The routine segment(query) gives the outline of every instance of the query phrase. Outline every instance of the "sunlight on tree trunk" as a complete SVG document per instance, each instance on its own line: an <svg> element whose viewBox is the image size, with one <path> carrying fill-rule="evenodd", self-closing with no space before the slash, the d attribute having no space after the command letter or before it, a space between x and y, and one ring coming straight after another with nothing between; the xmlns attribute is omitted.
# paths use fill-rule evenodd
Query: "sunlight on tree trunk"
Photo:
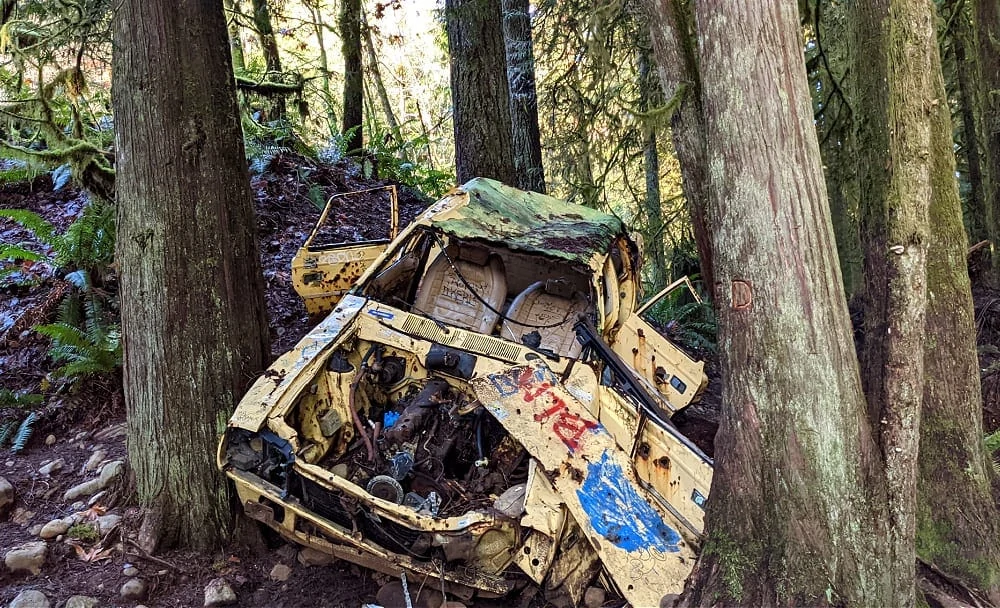
<svg viewBox="0 0 1000 608"><path fill-rule="evenodd" d="M127 409L129 460L135 474L139 502L147 511L145 549L178 545L209 550L220 545L232 525L230 498L225 477L216 469L214 453L218 435L250 381L260 373L268 350L262 279L256 242L254 214L243 147L222 2L123 0L114 19L114 109L117 161L118 251L124 355L124 384Z"/></svg>
<svg viewBox="0 0 1000 608"><path fill-rule="evenodd" d="M716 441L716 468L706 516L707 538L683 598L686 605L740 604L745 605L890 605L889 578L884 574L885 496L880 473L880 456L869 427L835 247L800 43L797 5L789 0L700 0L696 5L710 193L708 200L724 388L720 426Z"/></svg>
<svg viewBox="0 0 1000 608"><path fill-rule="evenodd" d="M517 182L513 185L521 189L546 193L539 130L534 58L532 46L531 21L528 0L502 0L504 38L506 51L507 75L510 97L510 107L514 163L517 174Z"/></svg>
<svg viewBox="0 0 1000 608"><path fill-rule="evenodd" d="M224 0L224 6L226 11L227 23L227 29L231 51L231 55L234 71L239 74L245 72L245 61L242 40L240 32L240 28L239 19L242 15L241 4L240 0Z"/></svg>
<svg viewBox="0 0 1000 608"><path fill-rule="evenodd" d="M643 132L643 148L645 183L646 189L643 207L648 236L645 247L652 264L652 277L651 292L656 293L667 285L667 263L664 244L664 229L660 185L660 170L656 132L652 120L648 117L644 119ZM659 89L659 81L651 65L650 48L646 39L647 46L638 49L639 111L647 115L651 109L662 104L662 93Z"/></svg>
<svg viewBox="0 0 1000 608"><path fill-rule="evenodd" d="M518 183L514 163L508 82L505 61L505 51L501 19L500 0L447 0L445 12L451 71L456 168L458 182L462 183L474 177L489 177L510 185Z"/></svg>

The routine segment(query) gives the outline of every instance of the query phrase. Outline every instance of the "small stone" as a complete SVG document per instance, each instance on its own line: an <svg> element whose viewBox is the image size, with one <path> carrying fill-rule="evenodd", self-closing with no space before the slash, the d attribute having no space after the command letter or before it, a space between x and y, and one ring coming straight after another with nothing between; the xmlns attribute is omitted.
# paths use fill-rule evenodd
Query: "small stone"
<svg viewBox="0 0 1000 608"><path fill-rule="evenodd" d="M312 548L304 548L298 552L297 561L304 566L324 566L333 563L337 559L333 556Z"/></svg>
<svg viewBox="0 0 1000 608"><path fill-rule="evenodd" d="M88 596L76 595L67 599L64 608L95 608L99 605L100 601L96 598Z"/></svg>
<svg viewBox="0 0 1000 608"><path fill-rule="evenodd" d="M29 572L36 575L39 574L46 560L48 547L44 541L35 541L15 547L6 553L4 560L6 567L12 572Z"/></svg>
<svg viewBox="0 0 1000 608"><path fill-rule="evenodd" d="M13 460L8 460L4 463L7 468L11 468L15 465L15 461Z"/></svg>
<svg viewBox="0 0 1000 608"><path fill-rule="evenodd" d="M67 532L70 526L66 524L63 520L57 519L49 522L44 525L39 533L40 537L47 540L55 538Z"/></svg>
<svg viewBox="0 0 1000 608"><path fill-rule="evenodd" d="M106 453L103 449L97 448L92 454L85 464L83 466L81 472L84 474L88 472L96 471L106 457Z"/></svg>
<svg viewBox="0 0 1000 608"><path fill-rule="evenodd" d="M74 511L82 511L87 508L87 504L82 501L77 501L71 504L70 509Z"/></svg>
<svg viewBox="0 0 1000 608"><path fill-rule="evenodd" d="M92 479L72 487L66 491L63 497L64 502L72 502L79 498L89 497L101 489L100 483L100 479Z"/></svg>
<svg viewBox="0 0 1000 608"><path fill-rule="evenodd" d="M123 570L123 576L133 577L138 576L139 572L138 568L130 564L126 564Z"/></svg>
<svg viewBox="0 0 1000 608"><path fill-rule="evenodd" d="M103 498L107 495L107 490L103 490L98 492L92 496L87 500L87 505L88 507L92 506L96 504Z"/></svg>
<svg viewBox="0 0 1000 608"><path fill-rule="evenodd" d="M15 491L13 485L6 479L0 476L0 516L1 516L11 509L15 501Z"/></svg>
<svg viewBox="0 0 1000 608"><path fill-rule="evenodd" d="M50 446L54 445L56 442L56 437L54 434L50 434L46 437L45 441L45 445Z"/></svg>
<svg viewBox="0 0 1000 608"><path fill-rule="evenodd" d="M124 463L119 460L106 463L101 469L99 480L99 490L107 487L110 482L120 475L124 469Z"/></svg>
<svg viewBox="0 0 1000 608"><path fill-rule="evenodd" d="M209 608L219 606L233 605L238 601L235 593L224 578L217 578L210 581L205 588L204 599L204 607Z"/></svg>
<svg viewBox="0 0 1000 608"><path fill-rule="evenodd" d="M93 436L96 441L107 441L114 438L123 437L126 435L126 427L125 423L121 423L110 426L98 432Z"/></svg>
<svg viewBox="0 0 1000 608"><path fill-rule="evenodd" d="M41 591L30 589L21 592L9 603L9 608L49 608L51 604L46 596Z"/></svg>
<svg viewBox="0 0 1000 608"><path fill-rule="evenodd" d="M43 524L37 524L28 529L30 535L35 536L39 536L43 528Z"/></svg>
<svg viewBox="0 0 1000 608"><path fill-rule="evenodd" d="M64 468L65 462L63 458L58 458L41 467L38 472L43 476L48 477Z"/></svg>
<svg viewBox="0 0 1000 608"><path fill-rule="evenodd" d="M120 524L122 517L119 515L111 513L104 515L97 518L96 522L99 532L102 536L105 535Z"/></svg>
<svg viewBox="0 0 1000 608"><path fill-rule="evenodd" d="M277 548L275 552L280 561L287 561L289 562L295 559L297 552L297 547L294 545L286 543Z"/></svg>
<svg viewBox="0 0 1000 608"><path fill-rule="evenodd" d="M292 573L292 569L288 566L279 562L272 569L269 575L270 579L274 581L283 582L287 581Z"/></svg>
<svg viewBox="0 0 1000 608"><path fill-rule="evenodd" d="M121 598L128 601L132 601L144 599L147 591L147 586L145 582L137 578L131 578L122 585L120 592Z"/></svg>
<svg viewBox="0 0 1000 608"><path fill-rule="evenodd" d="M90 432L86 431L80 431L73 437L72 442L77 442L86 439Z"/></svg>
<svg viewBox="0 0 1000 608"><path fill-rule="evenodd" d="M22 526L27 525L30 520L35 516L35 512L23 508L17 507L11 517L12 522Z"/></svg>
<svg viewBox="0 0 1000 608"><path fill-rule="evenodd" d="M597 587L588 587L584 595L584 606L587 608L600 608L603 604L606 598L606 592L604 589Z"/></svg>

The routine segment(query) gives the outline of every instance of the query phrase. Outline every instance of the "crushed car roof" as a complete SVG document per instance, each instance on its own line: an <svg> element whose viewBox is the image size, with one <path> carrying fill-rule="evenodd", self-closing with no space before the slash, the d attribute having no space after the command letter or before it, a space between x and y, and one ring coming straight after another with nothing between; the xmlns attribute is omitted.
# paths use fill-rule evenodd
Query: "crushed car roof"
<svg viewBox="0 0 1000 608"><path fill-rule="evenodd" d="M457 238L479 239L506 246L511 249L541 254L566 260L575 264L588 265L596 258L603 258L613 240L624 233L624 226L617 217L586 207L541 194L514 189L492 179L475 178L453 191L451 195L468 199L446 212L433 217L431 224L442 231Z"/></svg>

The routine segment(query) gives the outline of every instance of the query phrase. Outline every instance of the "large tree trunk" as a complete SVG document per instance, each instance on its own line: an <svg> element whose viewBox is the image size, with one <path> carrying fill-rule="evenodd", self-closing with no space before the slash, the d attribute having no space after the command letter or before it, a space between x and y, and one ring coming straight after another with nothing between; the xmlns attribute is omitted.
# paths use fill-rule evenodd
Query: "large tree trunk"
<svg viewBox="0 0 1000 608"><path fill-rule="evenodd" d="M121 311L124 340L124 380L127 409L129 459L134 471L140 504L148 509L146 530L165 547L175 543L205 550L217 546L230 529L232 517L225 477L216 469L214 456L217 439L241 394L263 367L268 345L262 279L255 237L253 209L243 148L222 3L191 0L122 0L114 20L114 111L117 155L118 257L121 281Z"/></svg>
<svg viewBox="0 0 1000 608"><path fill-rule="evenodd" d="M493 178L509 185L518 183L514 162L508 82L505 61L505 49L499 0L446 0L446 25L450 58L457 178L460 184L476 176Z"/></svg>
<svg viewBox="0 0 1000 608"><path fill-rule="evenodd" d="M933 99L939 102L932 105L931 175L930 234L927 271L928 298L924 350L925 377L919 459L917 553L920 558L990 594L993 602L1000 605L1000 519L990 487L994 476L983 444L982 401L975 338L975 322L966 260L967 242L956 183L951 121L937 52L933 53Z"/></svg>
<svg viewBox="0 0 1000 608"><path fill-rule="evenodd" d="M350 152L357 152L361 150L363 143L362 129L363 113L363 74L361 48L361 0L341 0L341 10L338 23L340 31L345 70L343 97L342 130L346 138L346 149Z"/></svg>
<svg viewBox="0 0 1000 608"><path fill-rule="evenodd" d="M860 191L861 237L864 248L864 337L861 352L862 381L868 401L870 420L878 432L884 462L889 511L890 561L883 565L893 578L893 606L913 606L914 600L917 460L923 383L923 358L913 354L922 351L927 294L926 277L929 202L931 198L930 117L928 111L933 105L931 82L931 53L937 50L932 8L927 0L871 0L857 3L854 18L855 71L857 84L855 103Z"/></svg>
<svg viewBox="0 0 1000 608"><path fill-rule="evenodd" d="M707 538L685 594L689 605L890 605L888 578L884 573L885 497L880 474L880 456L869 427L833 236L802 55L797 5L789 0L700 0L696 5L710 193L709 206L724 393L720 427L716 440L716 467L706 515Z"/></svg>
<svg viewBox="0 0 1000 608"><path fill-rule="evenodd" d="M671 134L675 152L680 164L684 195L690 214L699 257L703 283L715 298L709 223L706 214L708 196L706 187L708 175L701 98L699 69L697 64L693 17L686 3L675 0L646 0L646 9L650 18L652 43L660 76L660 83L669 102L676 108L671 117Z"/></svg>
<svg viewBox="0 0 1000 608"><path fill-rule="evenodd" d="M656 131L653 122L647 119L643 125L643 154L646 191L643 203L643 210L646 218L647 236L646 251L652 265L652 278L651 293L657 293L667 285L666 256L664 242L664 225L662 209L660 183L660 170ZM662 92L659 88L659 80L652 68L648 40L645 40L646 45L640 45L638 52L639 108L641 113L646 114L654 107L662 104Z"/></svg>
<svg viewBox="0 0 1000 608"><path fill-rule="evenodd" d="M502 0L503 28L506 52L507 77L509 86L512 129L513 157L517 178L516 187L526 190L545 193L545 184L540 139L530 16L528 0Z"/></svg>

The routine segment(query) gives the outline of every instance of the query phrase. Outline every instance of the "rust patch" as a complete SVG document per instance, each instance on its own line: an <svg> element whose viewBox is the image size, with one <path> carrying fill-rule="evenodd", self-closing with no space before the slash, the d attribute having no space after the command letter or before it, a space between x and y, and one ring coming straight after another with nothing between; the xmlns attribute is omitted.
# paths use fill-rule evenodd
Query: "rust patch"
<svg viewBox="0 0 1000 608"><path fill-rule="evenodd" d="M637 450L637 454L640 458L645 459L649 458L650 450L650 446L647 442L642 442L639 446Z"/></svg>
<svg viewBox="0 0 1000 608"><path fill-rule="evenodd" d="M664 468L669 469L671 465L671 461L667 456L663 456L655 460L656 466Z"/></svg>
<svg viewBox="0 0 1000 608"><path fill-rule="evenodd" d="M734 280L732 283L732 309L737 310L746 310L750 308L752 304L752 288L749 282L741 280Z"/></svg>

